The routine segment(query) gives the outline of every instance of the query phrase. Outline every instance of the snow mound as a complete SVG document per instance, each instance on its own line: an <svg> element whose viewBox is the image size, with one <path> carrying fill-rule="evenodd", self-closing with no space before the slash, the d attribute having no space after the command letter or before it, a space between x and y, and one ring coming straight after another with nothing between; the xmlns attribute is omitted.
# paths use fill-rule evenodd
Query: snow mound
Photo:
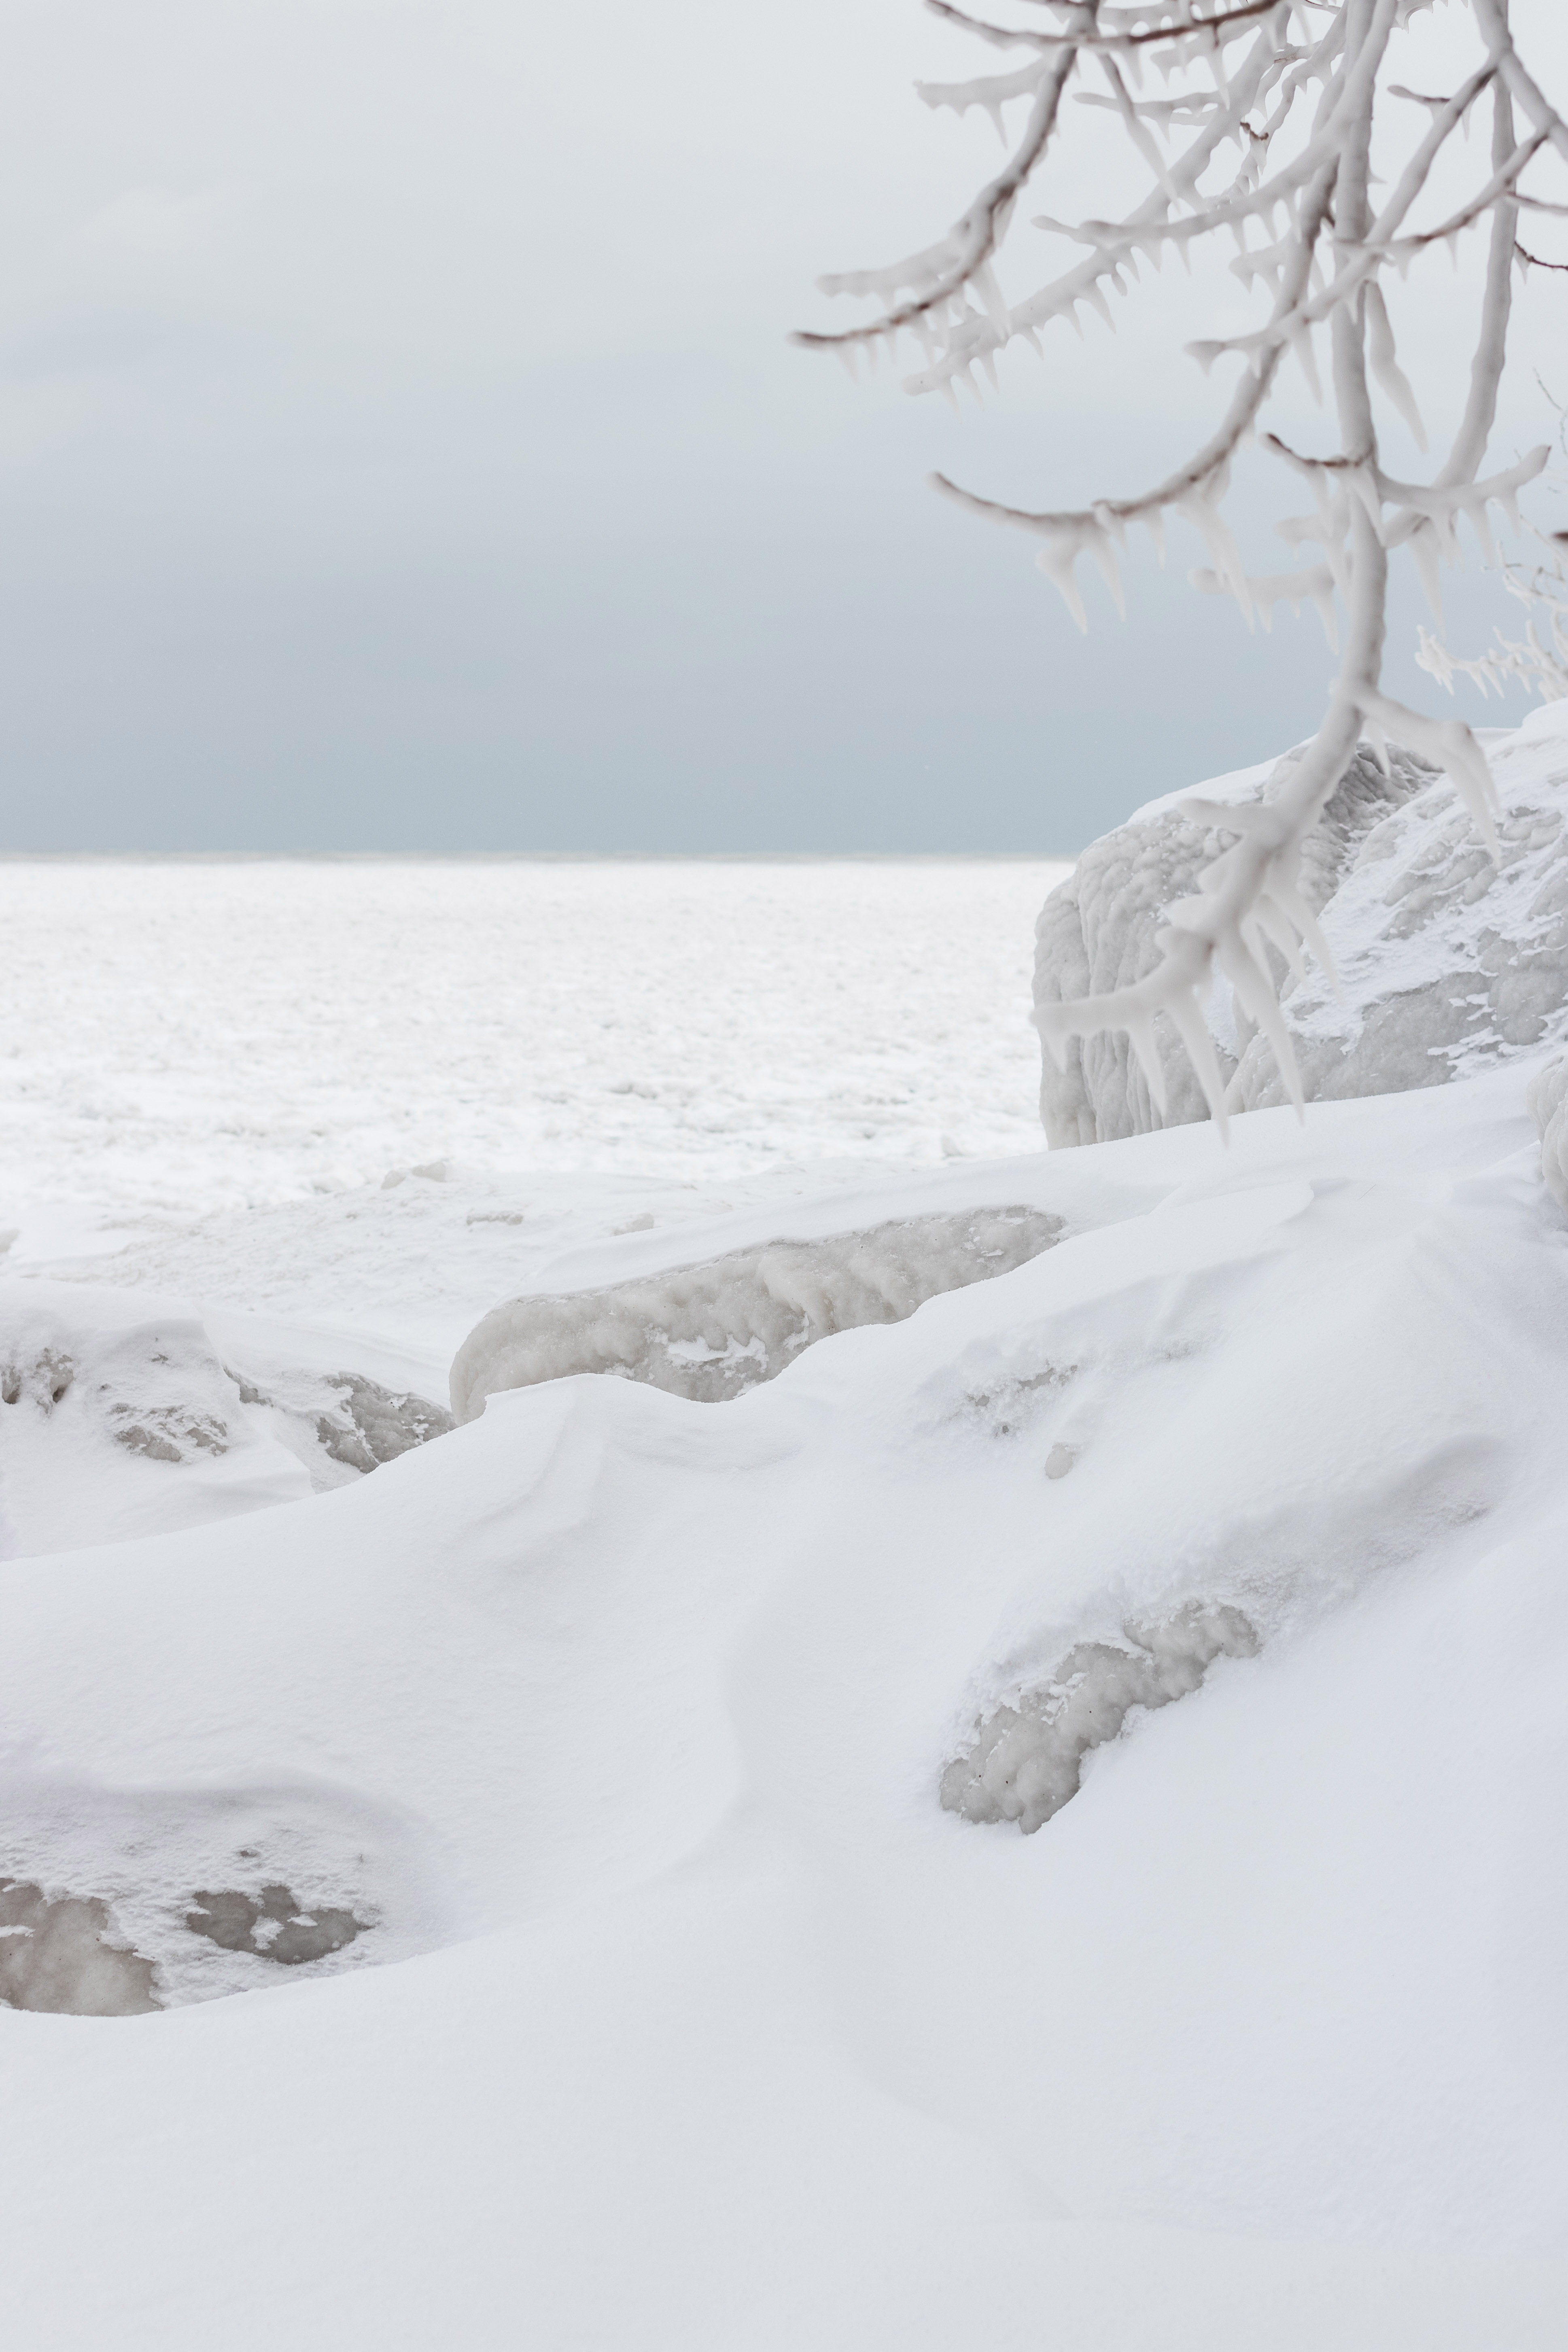
<svg viewBox="0 0 1568 2352"><path fill-rule="evenodd" d="M950 1763L941 1780L942 1806L975 1822L1016 1822L1026 1834L1037 1831L1079 1790L1082 1759L1089 1750L1117 1737L1133 1708L1158 1708L1196 1690L1215 1658L1256 1656L1259 1644L1256 1630L1239 1610L1193 1603L1163 1625L1123 1627L1124 1643L1084 1643L1070 1649L1046 1686L997 1711L980 1726L973 1747Z"/></svg>
<svg viewBox="0 0 1568 2352"><path fill-rule="evenodd" d="M1060 1237L1064 1220L1048 1213L1020 1206L903 1220L814 1241L779 1240L600 1289L514 1300L489 1313L463 1343L451 1368L451 1406L458 1423L474 1420L489 1394L580 1373L611 1373L700 1402L725 1402L777 1375L805 1349L837 1331L901 1321L931 1298L1015 1269L1050 1247Z"/></svg>
<svg viewBox="0 0 1568 2352"><path fill-rule="evenodd" d="M1542 708L1516 731L1486 738L1501 809L1495 864L1448 781L1395 749L1385 777L1363 743L1302 856L1302 883L1339 966L1342 995L1317 968L1283 982L1282 1000L1308 1099L1400 1092L1447 1082L1554 1043L1568 1024L1568 837L1562 822L1568 772L1568 706ZM1086 851L1074 876L1047 898L1037 928L1036 1008L1134 982L1153 968L1165 908L1190 892L1226 836L1160 801ZM1052 1146L1104 1140L1205 1118L1207 1108L1179 1039L1161 1014L1155 1035L1171 1099L1162 1118L1124 1034L1107 1034L1069 1045L1065 1072L1043 1056L1040 1114ZM1235 1108L1273 1107L1288 1098L1271 1052L1218 982L1206 1012ZM1199 789L1211 800L1264 801L1299 753L1291 752L1265 778L1258 770Z"/></svg>

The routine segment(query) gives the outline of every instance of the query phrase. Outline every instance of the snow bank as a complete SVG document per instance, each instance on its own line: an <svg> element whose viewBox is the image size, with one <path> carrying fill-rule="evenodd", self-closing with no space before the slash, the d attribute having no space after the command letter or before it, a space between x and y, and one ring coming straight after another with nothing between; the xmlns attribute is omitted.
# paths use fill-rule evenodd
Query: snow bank
<svg viewBox="0 0 1568 2352"><path fill-rule="evenodd" d="M517 1300L492 1310L462 1344L451 1370L451 1406L458 1423L473 1420L490 1394L580 1373L612 1373L700 1402L725 1402L777 1375L805 1349L837 1331L901 1320L931 1297L1015 1269L1055 1244L1063 1230L1061 1218L1025 1206L907 1220L813 1241L781 1240L601 1289Z"/></svg>
<svg viewBox="0 0 1568 2352"><path fill-rule="evenodd" d="M1542 1048L1568 1028L1568 836L1562 823L1568 776L1568 705L1538 709L1517 731L1485 738L1501 805L1499 861L1494 865L1449 782L1395 749L1385 778L1364 743L1302 855L1302 883L1339 965L1342 995L1314 968L1284 984L1283 1002L1308 1098L1331 1099L1431 1087ZM1152 969L1164 908L1189 893L1222 840L1165 799L1086 850L1074 875L1047 898L1037 929L1036 1007L1128 983ZM1155 1030L1171 1106L1162 1120L1124 1035L1109 1034L1069 1045L1065 1072L1043 1056L1040 1113L1052 1146L1117 1138L1208 1117L1184 1051L1163 1014ZM1207 1013L1235 1108L1255 1110L1287 1099L1272 1055L1217 982ZM1198 789L1206 796L1242 802L1265 798L1294 752L1264 777L1256 770Z"/></svg>

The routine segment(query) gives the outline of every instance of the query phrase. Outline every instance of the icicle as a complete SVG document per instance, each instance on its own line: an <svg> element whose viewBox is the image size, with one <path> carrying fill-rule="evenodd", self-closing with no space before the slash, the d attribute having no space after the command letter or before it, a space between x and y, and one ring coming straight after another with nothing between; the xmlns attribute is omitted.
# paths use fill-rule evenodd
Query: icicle
<svg viewBox="0 0 1568 2352"><path fill-rule="evenodd" d="M1228 1134L1224 1080L1212 1038L1194 994L1191 990L1177 990L1165 1008L1184 1044L1222 1140Z"/></svg>
<svg viewBox="0 0 1568 2352"><path fill-rule="evenodd" d="M1397 363L1394 341L1382 291L1375 280L1368 280L1365 289L1369 359L1375 377L1409 427L1421 451L1427 449L1426 431L1412 388Z"/></svg>
<svg viewBox="0 0 1568 2352"><path fill-rule="evenodd" d="M1120 617L1125 619L1126 611L1125 599L1114 547L1110 532L1101 527L1094 533L1089 544L1111 593Z"/></svg>
<svg viewBox="0 0 1568 2352"><path fill-rule="evenodd" d="M1037 556L1037 564L1056 584L1080 632L1088 634L1088 619L1073 569L1079 550L1076 537L1052 534Z"/></svg>
<svg viewBox="0 0 1568 2352"><path fill-rule="evenodd" d="M1164 1078L1158 1054L1152 1017L1129 1016L1126 1024L1126 1032L1131 1045L1145 1077L1152 1101L1163 1121L1167 1113L1168 1100Z"/></svg>
<svg viewBox="0 0 1568 2352"><path fill-rule="evenodd" d="M1383 775L1387 779L1392 773L1388 754L1386 737L1382 728L1374 719L1368 718L1363 720L1364 731L1373 751L1373 757Z"/></svg>

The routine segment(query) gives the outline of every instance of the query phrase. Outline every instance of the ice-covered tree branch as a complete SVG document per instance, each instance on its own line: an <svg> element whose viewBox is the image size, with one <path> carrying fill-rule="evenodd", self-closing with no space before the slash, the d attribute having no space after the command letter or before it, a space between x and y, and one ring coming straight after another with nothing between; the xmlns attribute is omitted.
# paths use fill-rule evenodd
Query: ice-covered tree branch
<svg viewBox="0 0 1568 2352"><path fill-rule="evenodd" d="M1407 551L1440 619L1438 569L1462 561L1461 519L1494 562L1489 508L1499 505L1518 528L1518 494L1546 465L1545 448L1484 474L1506 359L1515 273L1535 259L1517 240L1521 209L1546 222L1564 216L1568 126L1515 48L1507 0L1456 0L1444 17L1468 17L1475 52L1453 89L1393 79L1418 47L1435 0L1030 0L1047 22L988 22L944 0L926 0L936 15L988 46L1028 53L1015 70L921 88L928 105L986 110L1005 133L1006 109L1026 103L1029 113L1002 167L942 240L897 263L820 281L826 292L872 300L877 315L839 333L800 337L817 348L890 347L912 332L924 362L905 382L911 394L996 382L995 355L1090 306L1114 327L1115 304L1135 299L1142 270L1227 240L1232 272L1264 311L1255 326L1186 346L1205 369L1240 365L1212 430L1193 455L1147 490L1107 490L1080 509L1037 512L980 497L939 475L938 487L973 511L1037 536L1041 565L1085 626L1077 561L1088 554L1122 601L1116 551L1135 520L1160 539L1173 512L1197 528L1211 561L1194 581L1268 623L1276 604L1313 603L1342 657L1319 733L1264 806L1208 813L1229 840L1189 898L1168 908L1156 969L1133 987L1043 1009L1045 1044L1059 1056L1068 1038L1114 1026L1130 1034L1158 1101L1163 1090L1152 1025L1163 1013L1184 1039L1216 1119L1225 1118L1223 1086L1199 1001L1216 970L1275 1049L1289 1092L1301 1098L1270 954L1326 956L1298 881L1301 850L1364 736L1379 752L1392 735L1447 771L1486 837L1492 826L1489 770L1468 727L1403 708L1384 692L1382 672L1390 557ZM1489 232L1485 285L1470 339L1468 394L1451 450L1428 481L1396 479L1381 463L1378 404L1386 401L1426 447L1417 391L1400 365L1384 284L1482 226ZM1032 226L1081 249L1072 266L1017 299L1004 293L997 265L1026 188L1041 184L1063 152L1068 103L1087 105L1124 148L1126 199L1114 221L1042 211ZM1252 441L1311 486L1313 511L1279 524L1289 544L1319 550L1288 572L1248 574L1223 512L1237 450ZM1289 447L1263 421L1289 355L1319 390L1316 337L1327 331L1336 442L1319 456ZM1508 646L1468 666L1434 647L1427 665L1448 683L1457 667L1496 678L1561 659L1563 608L1547 595L1552 646ZM1458 161L1452 136L1479 112L1491 120L1485 167ZM1448 201L1423 217L1442 165Z"/></svg>

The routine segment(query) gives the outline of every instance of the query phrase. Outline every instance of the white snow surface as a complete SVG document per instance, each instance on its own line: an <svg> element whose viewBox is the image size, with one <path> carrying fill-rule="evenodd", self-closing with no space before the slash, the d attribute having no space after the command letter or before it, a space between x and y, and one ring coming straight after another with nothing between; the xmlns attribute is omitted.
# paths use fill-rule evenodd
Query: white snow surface
<svg viewBox="0 0 1568 2352"><path fill-rule="evenodd" d="M297 2346L580 2352L947 2352L953 2344L1221 2352L1552 2350L1568 2292L1568 1706L1567 1220L1547 1190L1527 1089L1547 1050L1440 1087L1244 1118L1053 1154L646 1173L508 1169L470 1133L435 1172L290 1196L274 1167L248 1208L183 1094L142 1130L147 1182L35 1129L72 1168L71 1197L26 1206L0 1273L0 1936L41 1939L0 1981L44 2002L89 1961L88 2016L3 2006L7 2326L17 2344L153 2352ZM608 1289L771 1245L1019 1209L1062 1222L1055 1246L892 1320L827 1336L750 1393L710 1404L588 1374L498 1393L477 1420L401 1450L466 1331L500 1298ZM343 1456L369 1432L386 1457L367 1475ZM988 1800L944 1807L977 1763Z"/></svg>

